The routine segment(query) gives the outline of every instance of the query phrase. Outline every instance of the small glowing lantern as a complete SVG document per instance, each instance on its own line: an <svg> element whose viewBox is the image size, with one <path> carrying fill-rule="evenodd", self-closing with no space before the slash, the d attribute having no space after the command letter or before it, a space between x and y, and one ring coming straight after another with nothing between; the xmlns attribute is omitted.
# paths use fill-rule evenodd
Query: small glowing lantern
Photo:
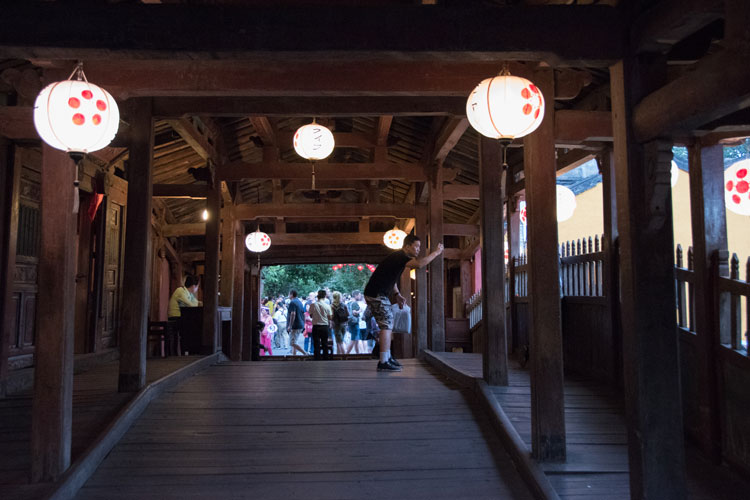
<svg viewBox="0 0 750 500"><path fill-rule="evenodd" d="M412 268L410 271L409 275L411 280L416 280L416 269Z"/></svg>
<svg viewBox="0 0 750 500"><path fill-rule="evenodd" d="M50 84L39 93L35 101L33 118L36 129L43 141L52 147L66 152L80 155L102 149L110 143L116 134L119 126L119 110L114 98L105 90L87 81L80 62L68 80Z"/></svg>
<svg viewBox="0 0 750 500"><path fill-rule="evenodd" d="M364 266L360 265L358 265L357 268L358 271L362 271L364 268Z"/></svg>
<svg viewBox="0 0 750 500"><path fill-rule="evenodd" d="M207 209L204 209L202 213L202 220L207 221L209 215Z"/></svg>
<svg viewBox="0 0 750 500"><path fill-rule="evenodd" d="M466 106L467 117L472 127L481 134L487 137L508 141L513 139L522 137L534 131L543 121L545 103L541 91L531 82L524 78L510 75L506 68L498 76L486 79L479 83L469 96Z"/></svg>
<svg viewBox="0 0 750 500"><path fill-rule="evenodd" d="M406 233L399 229L395 228L386 232L383 239L384 243L388 248L395 249L401 249L403 245L404 238L406 237Z"/></svg>
<svg viewBox="0 0 750 500"><path fill-rule="evenodd" d="M248 234L245 241L246 246L250 252L260 253L269 249L271 245L271 239L266 233L262 232L258 229L254 232Z"/></svg>
<svg viewBox="0 0 750 500"><path fill-rule="evenodd" d="M557 184L557 221L562 222L571 218L577 206L575 194L568 188Z"/></svg>
<svg viewBox="0 0 750 500"><path fill-rule="evenodd" d="M318 124L314 122L311 124L305 125L299 128L294 135L293 144L294 148L298 155L309 160L321 160L329 156L333 151L335 144L333 135L329 129L324 126Z"/></svg>
<svg viewBox="0 0 750 500"><path fill-rule="evenodd" d="M726 208L739 215L750 216L750 160L743 160L735 163L725 170L724 174L725 186L725 200Z"/></svg>

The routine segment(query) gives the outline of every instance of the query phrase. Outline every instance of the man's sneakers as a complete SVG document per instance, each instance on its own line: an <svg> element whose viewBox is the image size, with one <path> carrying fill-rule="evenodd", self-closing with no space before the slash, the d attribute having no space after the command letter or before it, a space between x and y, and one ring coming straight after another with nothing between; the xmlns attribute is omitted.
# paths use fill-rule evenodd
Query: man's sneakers
<svg viewBox="0 0 750 500"><path fill-rule="evenodd" d="M396 360L395 358L391 357L388 362L400 368L402 367L401 363Z"/></svg>
<svg viewBox="0 0 750 500"><path fill-rule="evenodd" d="M377 371L400 372L402 369L401 365L393 364L394 361L391 357L387 362L383 363L384 362L379 362L377 366Z"/></svg>

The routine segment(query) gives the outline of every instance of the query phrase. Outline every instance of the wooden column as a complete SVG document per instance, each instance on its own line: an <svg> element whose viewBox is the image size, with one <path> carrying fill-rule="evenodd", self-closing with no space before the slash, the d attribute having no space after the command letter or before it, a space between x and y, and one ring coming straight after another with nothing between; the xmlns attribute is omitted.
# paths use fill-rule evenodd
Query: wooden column
<svg viewBox="0 0 750 500"><path fill-rule="evenodd" d="M603 294L606 300L608 313L606 320L605 330L610 333L612 349L611 356L611 362L613 377L611 381L617 387L622 387L622 338L620 330L619 273L619 263L617 217L617 202L615 188L615 166L614 155L612 149L607 149L598 157L599 170L602 176L603 208L603 231L604 235L602 247L605 257L603 264Z"/></svg>
<svg viewBox="0 0 750 500"><path fill-rule="evenodd" d="M416 282L415 286L416 296L416 323L413 336L413 343L415 356L420 357L421 351L428 348L428 294L428 287L427 266L416 270ZM426 246L427 224L427 211L425 205L417 205L416 210L416 235L420 237L424 246Z"/></svg>
<svg viewBox="0 0 750 500"><path fill-rule="evenodd" d="M727 313L724 317L729 318L727 297L718 297L712 261L718 259L724 271L721 275L728 276L728 249L724 189L724 171L723 146L717 145L706 147L696 145L689 148L690 202L693 244L695 287L695 330L698 340L696 353L698 360L696 397L698 401L700 423L696 433L703 449L715 463L721 463L721 430L718 370L716 355L720 343L731 343L728 334L722 335L720 322L722 305Z"/></svg>
<svg viewBox="0 0 750 500"><path fill-rule="evenodd" d="M461 317L465 318L466 316L465 305L470 299L473 292L472 281L472 274L471 261L468 259L464 259L460 261L460 278L461 298L462 302L461 307Z"/></svg>
<svg viewBox="0 0 750 500"><path fill-rule="evenodd" d="M203 288L204 292L203 309L203 333L201 350L203 354L211 354L217 351L220 345L217 314L218 298L218 281L219 259L220 229L221 194L219 185L217 182L209 192L206 203L209 217L206 223L205 250L205 270Z"/></svg>
<svg viewBox="0 0 750 500"><path fill-rule="evenodd" d="M506 319L506 337L508 340L508 350L511 354L519 348L518 327L515 298L515 278L514 259L520 258L520 212L518 209L518 196L513 196L505 201L508 208L508 248L509 260L507 265L509 266L508 294L506 301L509 305L508 313L510 317ZM508 186L511 182L506 178L506 197Z"/></svg>
<svg viewBox="0 0 750 500"><path fill-rule="evenodd" d="M75 216L73 212L75 163L64 153L43 144L42 153L41 214L41 237L39 255L38 292L36 312L36 337L31 442L31 474L33 482L54 481L69 467L71 458L74 326L75 253L76 239Z"/></svg>
<svg viewBox="0 0 750 500"><path fill-rule="evenodd" d="M0 271L0 325L0 398L5 398L7 390L8 361L12 321L15 316L12 300L12 282L14 274L16 256L16 238L12 219L18 217L13 201L16 183L12 143L0 136Z"/></svg>
<svg viewBox="0 0 750 500"><path fill-rule="evenodd" d="M429 265L430 278L429 303L429 344L431 351L438 352L445 352L445 319L444 262L444 256L441 252ZM443 179L442 164L436 164L430 180L429 219L430 226L429 231L429 248L423 251L430 252L435 250L438 244L443 242L443 195L442 191Z"/></svg>
<svg viewBox="0 0 750 500"><path fill-rule="evenodd" d="M221 228L221 261L220 284L220 292L219 305L225 307L233 307L233 277L235 246L235 231L236 231L233 214L231 207L225 207L221 209L221 217L222 221Z"/></svg>
<svg viewBox="0 0 750 500"><path fill-rule="evenodd" d="M137 391L144 387L146 380L146 345L150 290L152 185L153 143L153 123L150 99L140 99L134 106L130 119L131 129L131 139L129 161L127 174L128 178L127 211L125 233L125 246L121 313L119 392L128 392Z"/></svg>
<svg viewBox="0 0 750 500"><path fill-rule="evenodd" d="M544 461L565 461L566 451L564 407L562 342L559 279L559 264L556 209L556 161L554 137L555 106L546 106L544 121L537 130L524 138L524 163L528 226L528 249L529 265L528 276L531 398L532 414L532 453L536 459ZM533 81L551 104L554 93L554 82L552 69L540 69L534 73Z"/></svg>
<svg viewBox="0 0 750 500"><path fill-rule="evenodd" d="M632 57L617 63L610 68L617 204L617 218L620 246L620 292L626 417L628 430L631 499L657 498L666 500L686 498L685 468L678 351L675 322L675 296L670 176L671 144L648 143L640 145L634 138L632 128L632 113L635 103L649 90L644 88L643 75L654 74Z"/></svg>
<svg viewBox="0 0 750 500"><path fill-rule="evenodd" d="M499 141L480 136L479 148L481 235L482 267L482 334L484 338L483 361L483 376L489 385L508 385L507 335L505 317L505 286L503 227L503 210L504 188L502 184L502 153Z"/></svg>
<svg viewBox="0 0 750 500"><path fill-rule="evenodd" d="M260 356L259 351L260 341L259 336L260 332L255 328L255 324L259 321L260 315L261 300L260 293L260 269L258 263L257 256L255 256L255 262L251 265L250 282L251 289L249 302L250 304L249 316L251 325L249 333L251 335L250 342L251 349L250 354L250 359L254 361L259 361Z"/></svg>
<svg viewBox="0 0 750 500"><path fill-rule="evenodd" d="M241 222L235 221L233 225L234 235L233 239L234 245L234 250L232 276L231 281L233 285L231 350L230 351L232 361L240 361L242 358L244 319L245 279L245 248L243 227Z"/></svg>
<svg viewBox="0 0 750 500"><path fill-rule="evenodd" d="M251 268L252 262L244 272L244 293L243 316L242 349L242 361L250 361L252 357L252 351L253 347L252 343L253 321L252 306L251 299L253 291Z"/></svg>

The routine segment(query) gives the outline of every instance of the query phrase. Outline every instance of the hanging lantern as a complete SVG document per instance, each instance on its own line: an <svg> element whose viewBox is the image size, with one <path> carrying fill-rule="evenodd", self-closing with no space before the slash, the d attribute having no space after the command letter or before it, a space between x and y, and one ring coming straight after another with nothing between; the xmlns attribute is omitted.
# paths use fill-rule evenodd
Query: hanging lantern
<svg viewBox="0 0 750 500"><path fill-rule="evenodd" d="M36 129L43 141L52 147L66 152L83 154L99 150L107 146L116 135L119 125L119 110L114 98L105 90L87 81L80 63L67 80L50 84L39 93L35 101L33 118Z"/></svg>
<svg viewBox="0 0 750 500"><path fill-rule="evenodd" d="M557 184L557 194L556 192L557 200L557 221L562 222L571 218L577 206L575 194L568 188Z"/></svg>
<svg viewBox="0 0 750 500"><path fill-rule="evenodd" d="M329 129L314 122L311 124L305 125L299 128L294 135L293 144L294 148L298 155L309 160L321 160L329 156L333 151L335 144L333 135Z"/></svg>
<svg viewBox="0 0 750 500"><path fill-rule="evenodd" d="M361 265L358 265L357 267L358 271L361 271L365 268Z"/></svg>
<svg viewBox="0 0 750 500"><path fill-rule="evenodd" d="M202 213L202 220L207 221L209 215L207 209L204 209Z"/></svg>
<svg viewBox="0 0 750 500"><path fill-rule="evenodd" d="M671 167L670 171L671 177L671 186L673 189L676 185L678 181L679 175L679 168L676 162L675 161L671 161Z"/></svg>
<svg viewBox="0 0 750 500"><path fill-rule="evenodd" d="M271 239L266 233L262 232L258 229L254 232L248 234L245 241L246 246L249 251L257 253L263 252L269 249L271 245Z"/></svg>
<svg viewBox="0 0 750 500"><path fill-rule="evenodd" d="M466 111L469 122L476 131L485 136L496 139L510 140L522 137L534 131L542 122L544 115L544 99L540 90L531 82L524 78L511 75L505 68L498 77L486 79L479 83L469 96L466 106Z"/></svg>
<svg viewBox="0 0 750 500"><path fill-rule="evenodd" d="M735 163L724 171L725 189L725 202L727 209L739 215L750 216L750 160L743 160Z"/></svg>
<svg viewBox="0 0 750 500"><path fill-rule="evenodd" d="M384 243L388 248L395 249L401 249L403 245L404 238L406 237L406 233L400 229L394 228L394 229L387 231L384 235L383 239Z"/></svg>

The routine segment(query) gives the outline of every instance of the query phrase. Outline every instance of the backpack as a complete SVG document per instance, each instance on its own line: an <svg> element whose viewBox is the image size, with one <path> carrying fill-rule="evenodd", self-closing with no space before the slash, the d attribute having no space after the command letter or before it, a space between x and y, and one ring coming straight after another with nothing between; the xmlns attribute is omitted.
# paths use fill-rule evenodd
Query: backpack
<svg viewBox="0 0 750 500"><path fill-rule="evenodd" d="M349 315L348 310L345 305L341 303L334 312L334 320L337 324L341 324L347 322Z"/></svg>

